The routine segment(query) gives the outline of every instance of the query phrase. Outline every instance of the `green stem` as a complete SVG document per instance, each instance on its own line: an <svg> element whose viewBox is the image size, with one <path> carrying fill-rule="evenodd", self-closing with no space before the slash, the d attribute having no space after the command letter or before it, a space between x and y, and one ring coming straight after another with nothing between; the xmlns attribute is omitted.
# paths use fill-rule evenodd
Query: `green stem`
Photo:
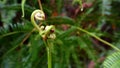
<svg viewBox="0 0 120 68"><path fill-rule="evenodd" d="M100 38L92 33L89 32L79 27L74 27L83 32L84 32L93 37L105 44L113 48L118 51L120 51L120 49L116 47L112 44Z"/></svg>
<svg viewBox="0 0 120 68"><path fill-rule="evenodd" d="M22 0L21 6L22 8L22 16L23 18L25 13L24 12L24 7L26 0Z"/></svg>
<svg viewBox="0 0 120 68"><path fill-rule="evenodd" d="M48 68L51 68L52 67L51 58L51 51L49 47L47 47L47 52L48 64Z"/></svg>
<svg viewBox="0 0 120 68"><path fill-rule="evenodd" d="M52 60L51 57L52 59L51 54L51 50L50 46L48 42L46 43L44 40L45 47L46 45L47 54L48 66L48 68L52 68Z"/></svg>
<svg viewBox="0 0 120 68"><path fill-rule="evenodd" d="M39 6L41 10L43 10L41 2L41 0L38 0Z"/></svg>

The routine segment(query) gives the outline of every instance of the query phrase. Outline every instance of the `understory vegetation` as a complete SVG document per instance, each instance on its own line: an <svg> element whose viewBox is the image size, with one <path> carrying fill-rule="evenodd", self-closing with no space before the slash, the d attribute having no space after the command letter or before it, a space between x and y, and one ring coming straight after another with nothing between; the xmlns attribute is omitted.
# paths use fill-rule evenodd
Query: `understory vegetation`
<svg viewBox="0 0 120 68"><path fill-rule="evenodd" d="M120 0L21 0L0 0L0 68L119 68L120 64L120 7L119 9L120 4ZM42 20L37 18L33 17L35 9L36 10L40 10L41 14L43 13L43 14ZM38 17L42 17L40 16L38 15Z"/></svg>

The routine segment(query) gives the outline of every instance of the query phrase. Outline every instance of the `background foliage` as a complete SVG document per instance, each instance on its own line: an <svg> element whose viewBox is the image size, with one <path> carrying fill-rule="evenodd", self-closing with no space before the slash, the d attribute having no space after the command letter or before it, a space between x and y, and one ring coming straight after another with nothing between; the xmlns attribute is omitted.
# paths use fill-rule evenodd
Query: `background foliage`
<svg viewBox="0 0 120 68"><path fill-rule="evenodd" d="M52 50L52 63L53 68L98 68L102 67L102 64L107 55L109 55L115 52L112 48L92 37L87 34L77 30L72 26L75 26L80 27L113 44L117 47L119 48L120 46L120 33L119 29L120 25L120 19L119 21L120 15L120 10L119 8L120 4L120 0L83 0L83 1L82 5L84 9L82 12L80 8L81 7L79 3L77 2L73 4L73 1L78 1L76 0L41 0L43 8L44 11L46 15L46 20L43 22L46 24L54 24L56 27L56 36L57 36L55 40L51 40L50 42ZM45 46L41 38L37 32L32 29L34 28L31 23L30 18L31 14L35 9L39 9L39 5L37 0L26 0L25 6L25 17L23 18L22 19L21 2L20 0L0 0L0 64L1 68L47 68L47 56Z"/></svg>

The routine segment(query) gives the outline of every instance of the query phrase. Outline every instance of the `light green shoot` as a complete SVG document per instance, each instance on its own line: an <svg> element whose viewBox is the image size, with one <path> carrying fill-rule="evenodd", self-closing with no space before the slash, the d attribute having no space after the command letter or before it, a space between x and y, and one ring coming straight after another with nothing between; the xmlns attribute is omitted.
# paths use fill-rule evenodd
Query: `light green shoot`
<svg viewBox="0 0 120 68"><path fill-rule="evenodd" d="M24 7L26 0L22 0L21 5L22 12L22 16L23 18L25 14L24 11Z"/></svg>

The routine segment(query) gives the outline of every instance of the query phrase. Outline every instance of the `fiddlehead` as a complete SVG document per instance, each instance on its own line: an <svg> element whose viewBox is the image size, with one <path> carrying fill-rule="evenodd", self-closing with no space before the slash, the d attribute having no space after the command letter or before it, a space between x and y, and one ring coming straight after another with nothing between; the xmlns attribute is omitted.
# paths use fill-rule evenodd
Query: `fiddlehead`
<svg viewBox="0 0 120 68"><path fill-rule="evenodd" d="M55 38L55 34L53 33L55 28L53 25L49 25L45 27L44 26L40 26L40 27L37 25L35 20L39 20L40 21L45 20L45 15L43 11L41 10L37 10L33 11L33 13L31 15L31 21L33 25L38 31L40 35L41 35L43 39L51 38L54 39Z"/></svg>
<svg viewBox="0 0 120 68"><path fill-rule="evenodd" d="M48 59L48 68L52 68L51 54L51 50L50 45L47 41L49 41L46 39L50 38L51 39L55 39L56 35L55 37L54 31L55 27L52 25L43 26L41 25L40 27L37 25L35 20L39 20L40 21L45 20L45 15L43 11L42 12L42 8L40 0L38 0L38 1L40 5L41 10L37 10L33 11L33 13L31 15L31 21L33 25L38 31L40 35L43 39L44 42L46 46ZM41 22L40 24L42 24Z"/></svg>
<svg viewBox="0 0 120 68"><path fill-rule="evenodd" d="M39 31L41 31L41 30L37 24L36 23L35 19L38 20L43 21L41 20L45 20L45 15L43 11L41 10L37 10L33 11L33 13L31 15L31 21L34 27Z"/></svg>

